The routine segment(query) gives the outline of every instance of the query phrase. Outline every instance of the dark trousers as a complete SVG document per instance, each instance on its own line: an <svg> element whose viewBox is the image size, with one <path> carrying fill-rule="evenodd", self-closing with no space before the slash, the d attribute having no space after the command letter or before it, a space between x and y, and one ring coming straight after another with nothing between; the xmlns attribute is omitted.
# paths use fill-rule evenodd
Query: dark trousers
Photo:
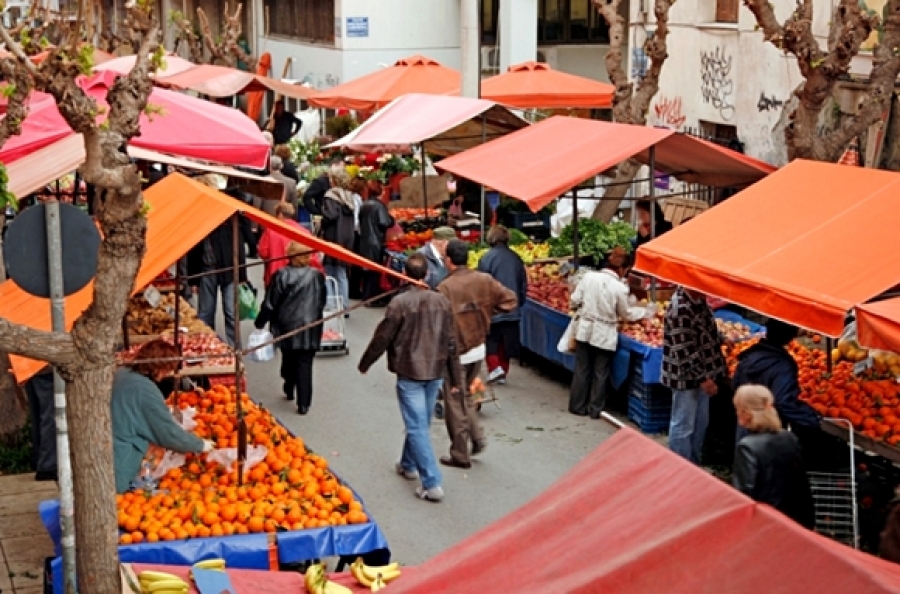
<svg viewBox="0 0 900 594"><path fill-rule="evenodd" d="M52 372L45 372L34 376L25 385L30 407L33 451L35 470L41 473L55 474L57 470L57 455L55 409L55 401Z"/></svg>
<svg viewBox="0 0 900 594"><path fill-rule="evenodd" d="M610 372L610 365L615 351L600 349L585 342L577 341L575 353L576 359L575 368L570 393L569 412L579 415L598 414L603 410L606 398L606 386Z"/></svg>
<svg viewBox="0 0 900 594"><path fill-rule="evenodd" d="M368 270L363 270L363 299L368 300L377 296L383 292L380 287L381 273L376 271Z"/></svg>
<svg viewBox="0 0 900 594"><path fill-rule="evenodd" d="M465 383L457 392L451 394L449 378L445 376L442 388L442 393L445 406L444 417L449 436L451 440L450 455L455 461L464 464L470 464L470 444L480 443L484 441L484 435L477 412L477 405L472 404L473 398L468 396L469 388L473 380L478 376L481 366L481 360L462 366Z"/></svg>
<svg viewBox="0 0 900 594"><path fill-rule="evenodd" d="M488 364L488 373L498 367L502 368L505 374L509 373L509 359L514 358L519 358L520 342L520 331L519 320L492 323L486 343L486 360Z"/></svg>
<svg viewBox="0 0 900 594"><path fill-rule="evenodd" d="M313 362L316 353L314 350L282 349L281 375L283 379L286 393L289 397L295 394L298 408L311 406L312 392L312 374Z"/></svg>

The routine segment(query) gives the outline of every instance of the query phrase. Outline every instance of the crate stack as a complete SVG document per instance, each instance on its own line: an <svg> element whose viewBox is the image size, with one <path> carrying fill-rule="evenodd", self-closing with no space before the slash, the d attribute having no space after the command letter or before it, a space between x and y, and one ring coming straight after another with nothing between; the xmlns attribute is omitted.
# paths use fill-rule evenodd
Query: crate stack
<svg viewBox="0 0 900 594"><path fill-rule="evenodd" d="M658 383L645 383L640 365L633 362L628 402L628 418L640 428L642 432L650 434L660 433L668 431L670 421L672 404L672 394L668 388Z"/></svg>

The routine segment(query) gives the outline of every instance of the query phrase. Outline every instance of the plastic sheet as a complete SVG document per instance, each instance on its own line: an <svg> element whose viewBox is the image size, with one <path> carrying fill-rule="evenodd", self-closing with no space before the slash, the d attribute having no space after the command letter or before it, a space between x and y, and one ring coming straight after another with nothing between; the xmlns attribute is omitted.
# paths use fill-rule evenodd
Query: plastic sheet
<svg viewBox="0 0 900 594"><path fill-rule="evenodd" d="M569 316L559 312L530 299L527 299L520 311L520 338L522 346L546 359L573 371L575 367L575 355L560 353L557 348L559 341L570 321Z"/></svg>

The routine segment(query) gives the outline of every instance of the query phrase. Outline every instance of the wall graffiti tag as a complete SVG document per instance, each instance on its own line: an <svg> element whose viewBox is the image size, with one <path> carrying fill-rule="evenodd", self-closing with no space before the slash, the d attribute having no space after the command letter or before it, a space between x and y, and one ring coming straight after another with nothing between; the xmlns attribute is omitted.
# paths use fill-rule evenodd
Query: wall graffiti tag
<svg viewBox="0 0 900 594"><path fill-rule="evenodd" d="M732 56L727 56L723 48L717 47L713 51L701 51L701 91L704 102L716 108L724 120L730 121L734 114L735 108L731 97L734 91L734 84L731 73L732 65Z"/></svg>
<svg viewBox="0 0 900 594"><path fill-rule="evenodd" d="M669 98L661 95L654 107L654 113L658 122L665 127L678 130L684 125L686 118L682 110L682 101L681 97Z"/></svg>
<svg viewBox="0 0 900 594"><path fill-rule="evenodd" d="M768 111L774 111L784 106L784 101L778 100L775 96L767 97L764 92L760 92L760 97L758 101L757 106L759 112Z"/></svg>

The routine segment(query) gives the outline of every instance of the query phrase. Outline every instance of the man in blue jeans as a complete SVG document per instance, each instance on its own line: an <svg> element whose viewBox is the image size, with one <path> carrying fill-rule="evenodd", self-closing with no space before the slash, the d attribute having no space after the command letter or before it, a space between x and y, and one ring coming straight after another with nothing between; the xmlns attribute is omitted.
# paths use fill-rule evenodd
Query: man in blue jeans
<svg viewBox="0 0 900 594"><path fill-rule="evenodd" d="M419 498L433 502L441 501L444 494L441 485L441 478L430 437L430 425L435 405L446 371L453 391L460 389L462 375L459 360L452 307L447 298L423 285L411 287L391 301L358 366L359 371L364 375L385 351L388 355L388 369L397 375L397 395L406 430L406 434L401 459L395 466L396 472L408 480L421 479L421 485L415 491ZM408 257L404 273L415 281L422 281L428 273L428 262L422 254L416 253Z"/></svg>
<svg viewBox="0 0 900 594"><path fill-rule="evenodd" d="M717 328L713 314L703 294L680 286L676 291L666 312L664 322L662 383L673 391L673 399L669 435L670 450L699 466L706 431L709 423L709 398L717 393L716 380L725 375L726 369Z"/></svg>

